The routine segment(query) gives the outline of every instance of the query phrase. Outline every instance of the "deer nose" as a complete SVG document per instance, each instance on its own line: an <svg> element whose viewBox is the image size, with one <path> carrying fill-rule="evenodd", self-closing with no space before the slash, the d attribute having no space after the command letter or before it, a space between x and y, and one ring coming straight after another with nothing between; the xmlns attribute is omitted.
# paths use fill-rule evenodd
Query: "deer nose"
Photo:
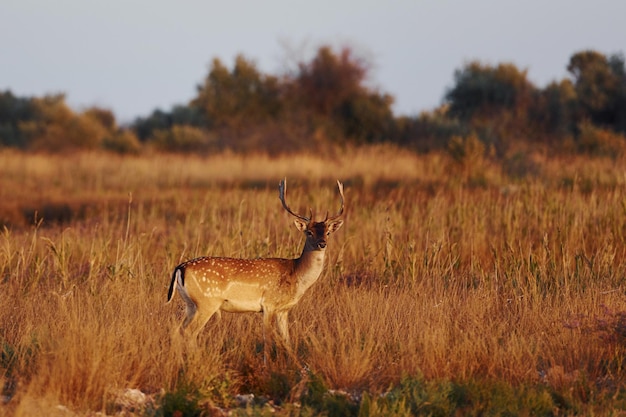
<svg viewBox="0 0 626 417"><path fill-rule="evenodd" d="M319 242L318 243L318 248L321 249L325 249L326 245L326 241L321 241Z"/></svg>

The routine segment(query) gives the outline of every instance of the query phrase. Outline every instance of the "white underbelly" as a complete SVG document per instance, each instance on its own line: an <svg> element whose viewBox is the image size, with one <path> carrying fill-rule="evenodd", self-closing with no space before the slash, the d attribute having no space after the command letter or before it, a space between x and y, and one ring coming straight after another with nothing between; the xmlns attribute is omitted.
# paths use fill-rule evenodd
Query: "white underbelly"
<svg viewBox="0 0 626 417"><path fill-rule="evenodd" d="M258 312L262 311L262 308L260 300L246 300L228 299L223 302L221 306L221 310L228 312Z"/></svg>
<svg viewBox="0 0 626 417"><path fill-rule="evenodd" d="M223 291L222 296L224 300L221 306L221 310L229 312L259 312L263 310L261 304L263 296L263 292L258 283L245 283L235 282L229 284L227 288Z"/></svg>

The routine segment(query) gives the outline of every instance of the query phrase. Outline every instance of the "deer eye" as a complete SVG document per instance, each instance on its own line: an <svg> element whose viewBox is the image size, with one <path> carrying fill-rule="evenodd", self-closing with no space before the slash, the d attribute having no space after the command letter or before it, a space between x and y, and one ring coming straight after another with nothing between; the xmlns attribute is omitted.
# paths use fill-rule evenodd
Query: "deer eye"
<svg viewBox="0 0 626 417"><path fill-rule="evenodd" d="M313 236L313 232L309 230L305 230L305 234L309 237Z"/></svg>

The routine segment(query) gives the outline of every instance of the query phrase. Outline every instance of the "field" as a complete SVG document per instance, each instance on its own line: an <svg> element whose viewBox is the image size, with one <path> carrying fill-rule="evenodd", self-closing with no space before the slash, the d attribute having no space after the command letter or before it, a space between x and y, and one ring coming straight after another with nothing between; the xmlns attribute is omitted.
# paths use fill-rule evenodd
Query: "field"
<svg viewBox="0 0 626 417"><path fill-rule="evenodd" d="M124 157L100 153L45 155L0 151L0 327L2 415L221 415L422 415L622 415L626 405L626 229L626 160L524 154L501 165L484 158L444 154L418 155L385 146L275 158L224 154L207 157L160 155ZM335 180L344 181L346 201L345 225L330 239L325 272L290 314L291 349L272 338L264 341L260 314L225 314L208 322L195 350L177 333L185 311L181 298L165 303L172 270L179 262L205 254L241 257L298 257L305 239L279 204L277 183L288 177L288 200L294 211L336 212L339 202Z"/></svg>

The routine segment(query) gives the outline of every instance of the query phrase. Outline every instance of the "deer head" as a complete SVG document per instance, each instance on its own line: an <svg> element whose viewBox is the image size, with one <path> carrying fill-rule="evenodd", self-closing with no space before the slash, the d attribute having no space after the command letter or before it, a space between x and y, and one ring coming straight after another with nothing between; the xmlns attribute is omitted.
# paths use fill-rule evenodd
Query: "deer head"
<svg viewBox="0 0 626 417"><path fill-rule="evenodd" d="M342 216L344 209L344 197L343 184L337 180L341 201L341 206L338 212L333 216L329 218L327 212L324 220L320 222L314 221L314 213L312 209L309 209L310 216L306 217L292 211L285 201L286 185L286 178L279 183L279 198L285 210L290 214L295 217L294 223L298 229L305 234L306 240L303 252L320 251L325 251L328 236L340 228L343 224L343 220L338 218Z"/></svg>

